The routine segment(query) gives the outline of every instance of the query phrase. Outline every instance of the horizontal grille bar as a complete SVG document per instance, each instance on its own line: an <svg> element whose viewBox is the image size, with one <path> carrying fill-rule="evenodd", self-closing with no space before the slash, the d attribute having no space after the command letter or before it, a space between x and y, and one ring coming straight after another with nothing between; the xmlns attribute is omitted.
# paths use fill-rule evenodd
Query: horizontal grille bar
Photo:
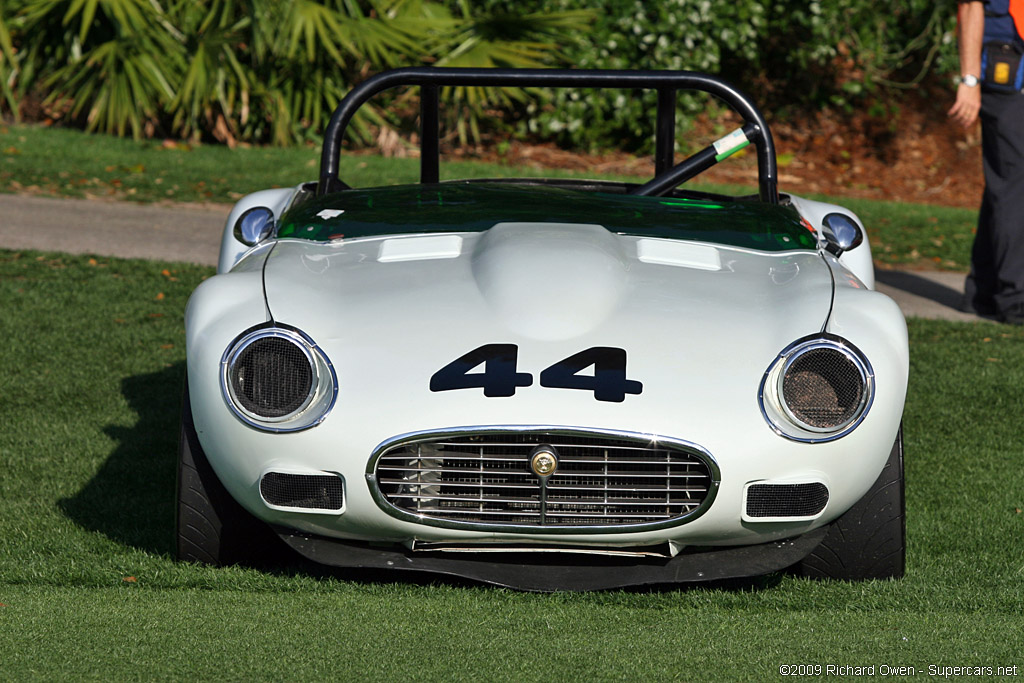
<svg viewBox="0 0 1024 683"><path fill-rule="evenodd" d="M453 474L461 476L473 474L512 476L528 476L529 473L518 473L500 469L496 470L433 467L429 468L382 466L377 470L407 473L428 473ZM632 471L618 472L603 472L595 470L573 470L564 476L610 477L614 478L627 477L643 478L647 477L662 478L707 478L708 474L700 473L676 473L672 472L662 473L649 473ZM523 465L527 465L524 460Z"/></svg>
<svg viewBox="0 0 1024 683"><path fill-rule="evenodd" d="M616 466L625 467L634 467L648 465L666 465L666 460L652 460L648 461L630 460L582 460L573 459L565 462L574 466L583 465L596 465L602 467ZM509 458L470 458L462 456L445 456L443 461L450 464L451 469L456 469L466 464L482 465L496 463L509 463ZM408 466L401 465L401 461L417 462L419 460L430 460L419 458L410 458L403 456L399 458L393 458L382 459L379 469L409 469ZM700 465L699 461L670 463L674 466Z"/></svg>
<svg viewBox="0 0 1024 683"><path fill-rule="evenodd" d="M706 487L696 486L691 487L681 486L659 486L649 485L641 486L619 483L600 488L596 490L624 490L639 492L662 492L666 491L679 492L699 492L706 491ZM481 489L494 488L523 488L537 491L537 485L525 482L503 482L499 483L466 481L445 481L444 486L469 487ZM549 484L547 488L549 492L562 490L577 491L595 490L592 486L581 484L563 484L555 485ZM407 480L390 478L382 478L378 481L383 484L433 486L437 484L429 482L411 482Z"/></svg>
<svg viewBox="0 0 1024 683"><path fill-rule="evenodd" d="M648 437L576 430L564 433L542 430L448 433L404 439L384 448L373 460L371 484L377 500L386 510L422 523L459 527L487 526L539 531L566 528L583 531L588 527L601 528L682 522L704 506L718 480L707 456L693 446ZM542 479L531 470L531 457L541 448L554 454L557 461L554 472Z"/></svg>
<svg viewBox="0 0 1024 683"><path fill-rule="evenodd" d="M626 466L649 465L666 465L666 459L658 460L607 460L574 458L565 462L575 465L622 465ZM510 459L495 456L491 457L455 456L444 455L444 461L451 463L507 463ZM415 462L423 459L406 456L396 457L382 458L381 468L390 467L404 468L399 464L402 460ZM673 462L672 465L700 465L698 460L687 462Z"/></svg>
<svg viewBox="0 0 1024 683"><path fill-rule="evenodd" d="M457 501L471 503L532 503L537 501L531 498L502 497L496 496L470 497L454 495L438 495L396 493L390 496L397 499L401 498L436 501ZM549 506L559 504L565 505L574 504L586 504L591 505L596 504L642 506L666 506L668 501L642 500L616 497L608 498L595 497L594 499L584 499L562 500L556 499L547 501Z"/></svg>
<svg viewBox="0 0 1024 683"><path fill-rule="evenodd" d="M493 510L477 510L453 508L445 511L454 515L463 514L468 515L490 515L494 517L508 517L540 519L539 511L518 511L512 512ZM592 520L596 522L607 523L610 517L593 514L557 512L559 513L548 513L548 518L558 518L582 520ZM642 513L629 517L632 523L648 521L658 521L672 519L673 515L665 514ZM621 515L614 518L619 519Z"/></svg>
<svg viewBox="0 0 1024 683"><path fill-rule="evenodd" d="M618 444L610 443L606 445L574 443L554 440L545 443L560 450L571 449L601 449L610 447L619 450L634 450L649 453L660 451L670 452L666 449L658 449L657 447L634 445L624 441ZM521 448L526 441L492 441L476 443L453 440L451 441L433 441L432 445L456 448L463 448L469 446L484 448Z"/></svg>

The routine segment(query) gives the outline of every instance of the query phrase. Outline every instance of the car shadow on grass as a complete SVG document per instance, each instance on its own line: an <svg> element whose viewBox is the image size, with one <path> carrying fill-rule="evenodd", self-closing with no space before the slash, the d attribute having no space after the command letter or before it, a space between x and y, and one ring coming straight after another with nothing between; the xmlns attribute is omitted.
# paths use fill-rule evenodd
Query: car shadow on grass
<svg viewBox="0 0 1024 683"><path fill-rule="evenodd" d="M877 283L882 291L897 300L907 317L914 316L965 321L996 320L995 316L985 315L976 315L963 309L964 298L963 291L964 274L940 271L924 271L918 272L880 268L875 273ZM887 292L885 287L891 288Z"/></svg>
<svg viewBox="0 0 1024 683"><path fill-rule="evenodd" d="M115 542L143 551L173 558L176 554L175 532L177 457L185 363L179 362L157 372L123 378L121 385L122 394L139 419L131 426L110 425L103 430L117 445L90 481L74 496L60 500L58 504L65 515L83 528L101 533ZM488 585L473 580L424 572L360 568L338 568L316 564L300 557L275 536L261 546L267 550L253 568L279 576L300 576L375 584L441 585L452 587L483 587ZM723 589L731 591L754 591L777 585L780 574L766 576L691 584L649 585L623 589L628 592L659 592L694 589Z"/></svg>
<svg viewBox="0 0 1024 683"><path fill-rule="evenodd" d="M132 426L108 425L103 431L117 445L90 481L74 496L60 500L59 507L74 522L87 529L99 532L119 543L157 554L172 554L174 547L175 495L177 451L182 389L186 364L180 361L157 372L123 378L121 384L122 395L139 418Z"/></svg>
<svg viewBox="0 0 1024 683"><path fill-rule="evenodd" d="M959 310L963 296L962 291L949 286L920 274L908 271L879 269L875 272L877 281L903 291L932 301L948 308Z"/></svg>

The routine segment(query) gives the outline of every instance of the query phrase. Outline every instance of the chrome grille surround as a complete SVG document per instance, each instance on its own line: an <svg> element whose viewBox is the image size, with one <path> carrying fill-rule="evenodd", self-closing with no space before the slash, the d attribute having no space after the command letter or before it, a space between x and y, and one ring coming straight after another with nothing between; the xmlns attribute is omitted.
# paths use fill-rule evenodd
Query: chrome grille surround
<svg viewBox="0 0 1024 683"><path fill-rule="evenodd" d="M496 426L459 428L412 433L389 439L376 448L368 464L366 475L373 498L385 512L401 520L442 528L546 534L624 533L672 527L697 519L710 507L718 490L721 473L709 452L687 441L627 432L546 426ZM530 457L542 445L558 452L558 466L553 474L540 478L530 470Z"/></svg>

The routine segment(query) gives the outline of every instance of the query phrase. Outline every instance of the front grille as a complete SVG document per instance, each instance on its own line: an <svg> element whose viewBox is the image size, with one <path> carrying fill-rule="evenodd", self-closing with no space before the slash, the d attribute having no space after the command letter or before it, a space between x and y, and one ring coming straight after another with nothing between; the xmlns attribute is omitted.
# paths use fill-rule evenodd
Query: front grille
<svg viewBox="0 0 1024 683"><path fill-rule="evenodd" d="M707 506L718 482L710 459L695 447L675 442L652 441L650 437L565 430L530 430L477 433L436 433L386 446L376 459L373 471L377 497L385 510L425 523L451 527L478 526L524 527L536 531L631 525L669 525L682 522ZM539 447L551 448L559 460L555 472L544 479L531 472L530 458Z"/></svg>

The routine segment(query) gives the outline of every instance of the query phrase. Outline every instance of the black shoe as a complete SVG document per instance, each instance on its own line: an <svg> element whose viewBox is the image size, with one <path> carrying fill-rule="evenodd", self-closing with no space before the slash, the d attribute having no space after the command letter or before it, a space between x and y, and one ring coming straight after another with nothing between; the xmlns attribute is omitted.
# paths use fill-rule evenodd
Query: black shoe
<svg viewBox="0 0 1024 683"><path fill-rule="evenodd" d="M1000 312L999 320L1004 323L1012 325L1024 325L1024 302L1017 302L1009 306L1004 310Z"/></svg>
<svg viewBox="0 0 1024 683"><path fill-rule="evenodd" d="M962 299L959 307L962 312L974 314L983 317L1001 317L1000 312L992 299L977 296L970 298L965 295Z"/></svg>

